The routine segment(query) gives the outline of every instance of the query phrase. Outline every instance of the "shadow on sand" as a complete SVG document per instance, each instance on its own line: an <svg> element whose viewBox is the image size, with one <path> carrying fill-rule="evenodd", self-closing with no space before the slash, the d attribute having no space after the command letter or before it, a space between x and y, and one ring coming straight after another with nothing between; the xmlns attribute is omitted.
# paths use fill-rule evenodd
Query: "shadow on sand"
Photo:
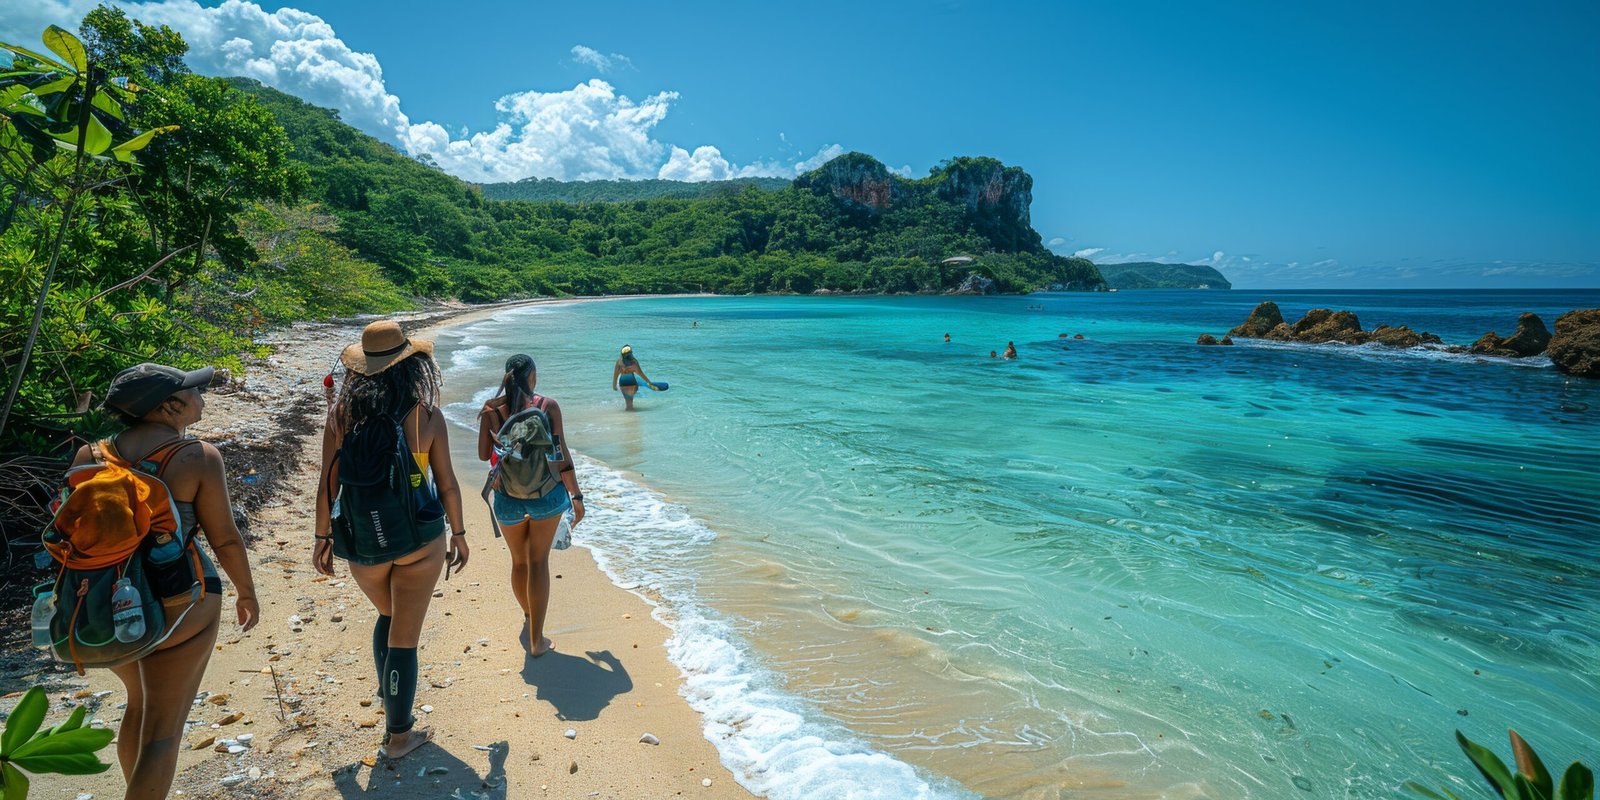
<svg viewBox="0 0 1600 800"><path fill-rule="evenodd" d="M609 651L588 651L583 658L553 650L537 658L527 657L521 674L528 685L535 687L537 698L555 707L557 719L575 721L595 720L614 697L632 690L632 680L622 663Z"/></svg>
<svg viewBox="0 0 1600 800"><path fill-rule="evenodd" d="M488 745L489 770L482 775L464 761L435 743L426 744L399 760L392 762L381 761L372 770L353 765L334 773L334 783L342 798L373 796L392 798L446 798L450 800L508 800L506 763L509 753L509 742L501 741Z"/></svg>

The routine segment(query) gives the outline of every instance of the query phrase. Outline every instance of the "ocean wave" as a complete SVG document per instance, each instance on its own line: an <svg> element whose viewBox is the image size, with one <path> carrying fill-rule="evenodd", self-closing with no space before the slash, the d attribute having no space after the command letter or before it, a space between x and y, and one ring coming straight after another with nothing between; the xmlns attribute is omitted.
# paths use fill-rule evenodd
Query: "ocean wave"
<svg viewBox="0 0 1600 800"><path fill-rule="evenodd" d="M1517 358L1457 352L1440 345L1423 345L1411 348L1399 348L1373 343L1354 345L1338 342L1315 343L1249 339L1238 339L1235 344L1246 348L1344 354L1369 360L1421 360L1468 363L1485 363L1524 368L1554 369L1552 362L1544 355Z"/></svg>
<svg viewBox="0 0 1600 800"><path fill-rule="evenodd" d="M697 552L713 543L717 535L682 508L600 463L580 456L577 462L592 512L574 533L574 542L589 549L612 582L652 604L652 616L670 628L667 652L684 677L683 695L704 720L704 732L740 784L755 794L781 800L841 800L965 798L972 796L959 788L924 778L909 764L866 746L798 697L781 690L779 677L757 663L729 620L706 606L697 593L697 573L686 553Z"/></svg>

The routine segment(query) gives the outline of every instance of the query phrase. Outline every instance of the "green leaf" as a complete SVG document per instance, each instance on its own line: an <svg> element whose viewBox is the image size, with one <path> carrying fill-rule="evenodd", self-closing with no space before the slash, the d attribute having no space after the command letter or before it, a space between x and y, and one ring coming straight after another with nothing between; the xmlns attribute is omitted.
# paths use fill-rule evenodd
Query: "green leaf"
<svg viewBox="0 0 1600 800"><path fill-rule="evenodd" d="M20 768L35 774L56 773L66 775L79 775L96 774L108 770L111 765L100 761L93 753L75 753L69 754L31 756L27 758L18 758L11 760Z"/></svg>
<svg viewBox="0 0 1600 800"><path fill-rule="evenodd" d="M1513 781L1517 791L1517 796L1523 800L1552 800L1550 795L1542 792L1527 776L1519 772L1513 775Z"/></svg>
<svg viewBox="0 0 1600 800"><path fill-rule="evenodd" d="M61 92L66 91L76 84L78 79L75 75L69 75L36 87L30 91L37 96L45 96Z"/></svg>
<svg viewBox="0 0 1600 800"><path fill-rule="evenodd" d="M1508 768L1498 757L1486 748L1471 741L1458 730L1456 736L1458 743L1463 751L1473 762L1483 776L1500 795L1510 800L1518 800L1515 794L1508 795L1508 791L1516 792L1515 785Z"/></svg>
<svg viewBox="0 0 1600 800"><path fill-rule="evenodd" d="M80 728L35 739L17 748L10 756L14 760L19 762L25 759L40 756L91 754L110 743L116 733L108 728Z"/></svg>
<svg viewBox="0 0 1600 800"><path fill-rule="evenodd" d="M26 800L29 794L30 782L26 775L17 769L9 762L0 762L0 785L4 788L3 797L7 800Z"/></svg>
<svg viewBox="0 0 1600 800"><path fill-rule="evenodd" d="M1404 788L1431 800L1446 800L1446 797L1430 789L1415 781L1408 781L1404 784Z"/></svg>
<svg viewBox="0 0 1600 800"><path fill-rule="evenodd" d="M81 728L87 712L86 706L78 705L71 713L67 719L50 730L50 735L56 735Z"/></svg>
<svg viewBox="0 0 1600 800"><path fill-rule="evenodd" d="M130 154L143 148L157 135L177 130L179 126L169 125L155 128L144 132L116 146L113 150L114 155L118 153Z"/></svg>
<svg viewBox="0 0 1600 800"><path fill-rule="evenodd" d="M85 151L91 155L100 155L112 145L113 138L111 133L98 118L91 114L88 118L84 146Z"/></svg>
<svg viewBox="0 0 1600 800"><path fill-rule="evenodd" d="M42 35L43 42L50 50L63 58L67 63L81 73L87 71L88 65L87 54L80 40L70 32L55 25L50 25Z"/></svg>
<svg viewBox="0 0 1600 800"><path fill-rule="evenodd" d="M109 93L101 91L95 94L91 102L93 106L110 115L114 118L120 121L126 120L121 106Z"/></svg>
<svg viewBox="0 0 1600 800"><path fill-rule="evenodd" d="M1560 800L1593 800L1595 792L1595 780L1592 772L1582 764L1575 761L1567 769L1561 780L1556 797Z"/></svg>
<svg viewBox="0 0 1600 800"><path fill-rule="evenodd" d="M27 742L40 727L49 705L44 690L36 686L29 689L7 719L3 736L0 740L0 756L10 757L14 750Z"/></svg>
<svg viewBox="0 0 1600 800"><path fill-rule="evenodd" d="M68 66L27 48L3 42L0 42L0 47L17 54L25 56L46 66L55 68L56 70L66 72L72 70Z"/></svg>

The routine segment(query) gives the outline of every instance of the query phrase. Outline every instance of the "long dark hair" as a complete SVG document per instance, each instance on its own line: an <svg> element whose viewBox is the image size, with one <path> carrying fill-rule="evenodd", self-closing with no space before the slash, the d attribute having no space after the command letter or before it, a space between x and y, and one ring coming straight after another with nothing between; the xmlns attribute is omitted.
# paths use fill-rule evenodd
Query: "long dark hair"
<svg viewBox="0 0 1600 800"><path fill-rule="evenodd" d="M508 359L505 365L505 371L498 395L507 398L507 416L518 413L529 399L531 394L528 389L529 377L536 372L535 363L531 357L525 354L517 354Z"/></svg>
<svg viewBox="0 0 1600 800"><path fill-rule="evenodd" d="M400 419L419 403L437 408L441 381L438 367L430 355L417 353L376 374L366 375L350 370L346 372L335 407L335 416L341 430L347 433L363 421L381 416L387 416Z"/></svg>

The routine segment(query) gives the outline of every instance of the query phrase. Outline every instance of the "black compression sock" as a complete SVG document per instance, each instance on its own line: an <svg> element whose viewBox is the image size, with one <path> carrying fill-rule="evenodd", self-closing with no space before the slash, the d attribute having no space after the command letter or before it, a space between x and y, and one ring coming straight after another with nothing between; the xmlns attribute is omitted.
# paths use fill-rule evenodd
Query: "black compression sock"
<svg viewBox="0 0 1600 800"><path fill-rule="evenodd" d="M386 659L382 684L386 726L389 734L400 734L410 731L415 721L411 710L415 700L418 675L417 648L390 647Z"/></svg>
<svg viewBox="0 0 1600 800"><path fill-rule="evenodd" d="M373 630L372 647L376 671L379 681L377 694L381 699L384 695L383 688L384 667L389 651L388 639L392 617L379 614Z"/></svg>

